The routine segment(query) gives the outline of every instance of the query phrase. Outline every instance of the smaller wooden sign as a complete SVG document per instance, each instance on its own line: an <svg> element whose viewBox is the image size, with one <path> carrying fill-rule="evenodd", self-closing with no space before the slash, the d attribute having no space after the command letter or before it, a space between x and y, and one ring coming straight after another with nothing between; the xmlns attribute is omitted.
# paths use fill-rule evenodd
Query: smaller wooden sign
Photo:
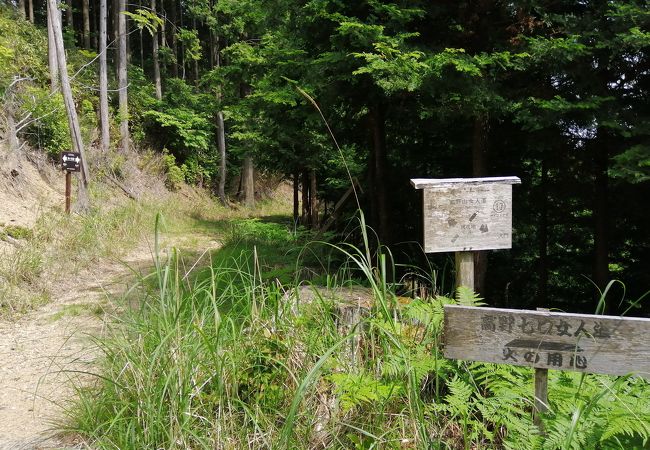
<svg viewBox="0 0 650 450"><path fill-rule="evenodd" d="M468 251L512 248L512 184L520 184L520 179L516 177L492 177L487 178L423 179L411 179L414 188L424 190L423 202L424 218L424 247L426 253Z"/></svg>
<svg viewBox="0 0 650 450"><path fill-rule="evenodd" d="M62 169L71 172L79 172L81 165L81 154L74 152L62 152L61 155Z"/></svg>
<svg viewBox="0 0 650 450"><path fill-rule="evenodd" d="M616 375L625 375L631 373L650 379L650 319L536 311L444 305L444 353L447 358L516 365L547 369L565 370Z"/></svg>

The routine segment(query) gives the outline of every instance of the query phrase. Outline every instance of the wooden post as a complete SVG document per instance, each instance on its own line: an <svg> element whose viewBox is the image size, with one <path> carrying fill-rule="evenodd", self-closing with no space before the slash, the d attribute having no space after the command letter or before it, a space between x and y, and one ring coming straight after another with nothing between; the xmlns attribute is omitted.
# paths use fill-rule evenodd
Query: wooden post
<svg viewBox="0 0 650 450"><path fill-rule="evenodd" d="M542 368L534 368L534 396L535 394L534 404L533 419L534 423L538 428L542 434L545 434L544 426L540 415L548 411L548 369ZM538 311L550 311L546 308L537 308Z"/></svg>
<svg viewBox="0 0 650 450"><path fill-rule="evenodd" d="M456 288L463 286L474 289L474 252L468 251L457 251L455 254L456 278Z"/></svg>
<svg viewBox="0 0 650 450"><path fill-rule="evenodd" d="M71 172L66 170L65 194L65 210L66 214L70 214L71 202Z"/></svg>
<svg viewBox="0 0 650 450"><path fill-rule="evenodd" d="M538 428L543 435L544 433L544 427L541 419L540 414L548 411L548 369L540 368L535 368L534 371L535 399L535 408L533 412L533 419L534 423Z"/></svg>

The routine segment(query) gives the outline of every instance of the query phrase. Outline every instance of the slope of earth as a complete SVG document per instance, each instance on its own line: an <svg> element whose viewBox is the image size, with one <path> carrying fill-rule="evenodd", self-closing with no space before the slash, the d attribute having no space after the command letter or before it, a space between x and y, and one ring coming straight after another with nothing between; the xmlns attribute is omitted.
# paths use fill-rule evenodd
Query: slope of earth
<svg viewBox="0 0 650 450"><path fill-rule="evenodd" d="M65 442L53 435L53 423L62 421L62 408L74 394L73 386L92 378L95 358L99 355L94 339L101 336L116 307L111 303L136 282L135 272L146 273L152 265L151 247L145 242L120 261L103 261L93 267L62 281L50 303L14 321L6 320L0 321L0 386L0 449L74 448L74 442ZM165 242L166 246L184 247L188 244L202 251L219 247L217 242L202 234L191 234Z"/></svg>
<svg viewBox="0 0 650 450"><path fill-rule="evenodd" d="M58 261L55 268L45 267L38 287L47 290L48 303L37 303L24 314L0 314L0 450L71 448L86 448L83 444L57 435L55 430L65 422L64 408L75 394L74 387L93 380L99 353L96 342L120 308L119 300L124 292L137 281L137 273L148 273L153 264L151 232L147 231L123 251L118 250L105 255L98 249L94 257L91 252L85 265L67 271L65 261ZM60 214L63 201L62 178L48 161L33 154L0 158L0 228L17 227L30 230L47 214ZM162 235L161 248L176 247L187 253L202 252L219 246L206 231L191 230L184 226L182 233L172 231ZM25 243L0 234L0 257L10 265L12 252L19 252ZM176 196L186 203L195 201L200 195L180 191ZM105 191L104 196L108 202L118 203L121 191ZM157 191L145 186L143 195L160 195L160 183L150 177L152 185L158 186ZM20 294L30 295L28 283L21 287ZM153 223L147 223L147 230L153 230ZM67 257L55 254L55 260ZM195 213L200 216L200 206Z"/></svg>

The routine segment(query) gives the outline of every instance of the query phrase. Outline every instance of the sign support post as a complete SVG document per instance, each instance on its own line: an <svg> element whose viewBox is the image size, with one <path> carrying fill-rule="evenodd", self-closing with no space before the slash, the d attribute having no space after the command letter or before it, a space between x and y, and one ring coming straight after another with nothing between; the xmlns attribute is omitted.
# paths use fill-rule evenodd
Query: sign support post
<svg viewBox="0 0 650 450"><path fill-rule="evenodd" d="M70 214L71 204L71 173L70 171L66 171L65 180L65 210L66 214Z"/></svg>
<svg viewBox="0 0 650 450"><path fill-rule="evenodd" d="M455 254L456 280L456 288L463 286L470 288L474 290L475 285L474 278L474 256L475 252L471 251L457 251Z"/></svg>
<svg viewBox="0 0 650 450"><path fill-rule="evenodd" d="M543 423L541 419L541 414L548 411L548 369L546 368L535 367L534 372L534 389L535 395L534 404L535 408L533 412L533 421L543 435L545 433ZM547 308L537 308L537 311L549 311Z"/></svg>
<svg viewBox="0 0 650 450"><path fill-rule="evenodd" d="M61 152L61 159L62 169L66 171L65 190L65 210L66 214L70 214L71 204L71 172L80 172L81 164L81 154L74 152Z"/></svg>

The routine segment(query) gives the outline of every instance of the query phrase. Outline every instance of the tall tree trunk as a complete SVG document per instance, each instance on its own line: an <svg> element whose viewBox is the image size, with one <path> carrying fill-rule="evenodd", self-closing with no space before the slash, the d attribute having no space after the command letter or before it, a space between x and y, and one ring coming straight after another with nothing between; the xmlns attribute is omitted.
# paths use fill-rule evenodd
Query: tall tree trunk
<svg viewBox="0 0 650 450"><path fill-rule="evenodd" d="M181 73L181 77L184 81L186 79L186 75L185 52L185 46L183 41L181 41L180 46L180 61ZM183 14L182 5L180 5L179 8L180 22L181 28L184 27L184 18Z"/></svg>
<svg viewBox="0 0 650 450"><path fill-rule="evenodd" d="M199 62L196 58L193 61L193 74L194 82L195 86L198 86L199 82ZM193 18L192 21L192 26L194 30L197 30L196 19L197 18Z"/></svg>
<svg viewBox="0 0 650 450"><path fill-rule="evenodd" d="M225 137L225 128L223 111L217 111L217 143L220 161L218 195L221 202L224 206L227 204L225 192L225 188L227 173L226 146ZM218 51L219 43L218 36L215 45L217 49L215 62L218 68L220 67L221 61ZM222 96L221 89L219 86L217 93L217 99L219 103L219 108L221 108L221 102Z"/></svg>
<svg viewBox="0 0 650 450"><path fill-rule="evenodd" d="M600 290L604 290L609 280L608 238L608 149L611 145L608 131L601 127L598 129L597 136L594 143L596 147L594 150L594 165L595 175L593 216L594 220L594 260L593 275L594 281ZM608 312L612 312L610 305L607 306Z"/></svg>
<svg viewBox="0 0 650 450"><path fill-rule="evenodd" d="M543 307L548 304L548 213L548 170L546 160L542 158L541 165L541 173L540 190L539 209L540 213L539 222L539 280L537 304Z"/></svg>
<svg viewBox="0 0 650 450"><path fill-rule="evenodd" d="M34 23L34 0L28 0L28 14L29 20L33 25Z"/></svg>
<svg viewBox="0 0 650 450"><path fill-rule="evenodd" d="M386 148L385 119L383 107L379 104L375 104L370 107L369 114L369 119L372 142L372 165L370 169L373 173L373 192L375 215L378 222L375 223L380 241L385 244L390 244L391 240L389 220L388 204L386 186L390 182L387 178L386 165Z"/></svg>
<svg viewBox="0 0 650 450"><path fill-rule="evenodd" d="M50 90L53 94L59 87L58 66L56 50L56 43L52 23L52 17L57 17L60 23L61 17L59 9L51 14L49 13L49 4L46 5L47 15L48 47L48 65L50 77Z"/></svg>
<svg viewBox="0 0 650 450"><path fill-rule="evenodd" d="M143 34L143 30L144 29L140 28L139 33L139 43L140 61L140 65L144 73L144 47ZM141 10L142 7L142 0L138 0L138 5Z"/></svg>
<svg viewBox="0 0 650 450"><path fill-rule="evenodd" d="M474 119L473 126L472 153L472 175L475 177L486 177L488 173L487 165L488 159L487 150L488 152L488 142L489 124L487 114L482 114ZM487 276L488 262L488 253L485 251L476 251L474 254L474 290L478 293L484 294L485 289L485 284Z"/></svg>
<svg viewBox="0 0 650 450"><path fill-rule="evenodd" d="M122 151L127 152L129 149L129 131L127 87L128 83L127 74L127 45L126 38L127 32L126 15L122 13L126 10L126 0L118 0L119 4L119 11L118 26L119 40L118 44L119 48L118 63L118 86L119 94L118 98L119 102L120 128L121 145Z"/></svg>
<svg viewBox="0 0 650 450"><path fill-rule="evenodd" d="M112 0L112 14L111 14L113 25L113 67L115 71L116 78L118 78L119 70L119 55L120 49L119 45L120 39L119 25L120 11L120 0Z"/></svg>
<svg viewBox="0 0 650 450"><path fill-rule="evenodd" d="M302 197L302 211L301 224L304 226L309 226L311 221L309 215L309 180L308 171L304 168L301 175Z"/></svg>
<svg viewBox="0 0 650 450"><path fill-rule="evenodd" d="M8 101L4 108L5 112L7 125L7 132L9 151L12 155L13 154L18 151L19 145L15 120L14 111L13 105L10 105Z"/></svg>
<svg viewBox="0 0 650 450"><path fill-rule="evenodd" d="M85 49L90 49L91 45L90 44L90 25L89 4L89 0L82 0L82 8L83 30L83 45Z"/></svg>
<svg viewBox="0 0 650 450"><path fill-rule="evenodd" d="M218 195L221 202L224 206L227 204L225 192L225 188L227 172L226 149L224 116L222 111L217 111L217 142L220 160L219 177Z"/></svg>
<svg viewBox="0 0 650 450"><path fill-rule="evenodd" d="M318 211L317 183L316 172L313 168L310 172L309 204L309 208L310 224L312 229L317 229L319 224Z"/></svg>
<svg viewBox="0 0 650 450"><path fill-rule="evenodd" d="M107 66L107 0L100 0L99 27L99 75L100 115L100 124L101 134L100 147L102 152L108 151L110 143L110 126L108 108L108 89Z"/></svg>
<svg viewBox="0 0 650 450"><path fill-rule="evenodd" d="M91 32L92 49L99 51L99 14L97 4L91 4L92 7L91 12L93 21L92 22L93 26Z"/></svg>
<svg viewBox="0 0 650 450"><path fill-rule="evenodd" d="M70 30L70 31L74 33L74 26L73 9L73 5L72 0L66 0L66 25Z"/></svg>
<svg viewBox="0 0 650 450"><path fill-rule="evenodd" d="M17 8L18 12L20 18L25 19L26 17L26 11L25 4L25 0L18 0L18 4Z"/></svg>
<svg viewBox="0 0 650 450"><path fill-rule="evenodd" d="M158 33L157 26L153 33L152 38L152 50L153 68L154 74L155 94L157 99L160 100L162 99L162 92L161 79L159 59L159 50ZM151 7L152 13L156 14L156 0L151 0Z"/></svg>
<svg viewBox="0 0 650 450"><path fill-rule="evenodd" d="M70 133L74 151L80 153L81 157L81 178L79 185L78 203L81 210L86 210L89 205L89 200L87 191L87 187L89 182L89 175L87 162L79 124L71 89L69 79L63 42L63 37L60 20L58 18L58 9L57 0L47 0L50 17L49 23L51 24L55 41L58 66L61 85L61 89L67 114Z"/></svg>
<svg viewBox="0 0 650 450"><path fill-rule="evenodd" d="M299 201L299 193L300 175L298 171L295 171L293 175L293 220L294 224L297 224L299 219L300 209L299 211L300 206Z"/></svg>
<svg viewBox="0 0 650 450"><path fill-rule="evenodd" d="M172 28L171 32L172 50L173 55L172 68L172 75L175 79L179 77L178 65L179 61L178 44L177 34L175 29L176 28ZM171 4L170 15L173 26L176 27L177 23L177 17L176 0L171 0Z"/></svg>
<svg viewBox="0 0 650 450"><path fill-rule="evenodd" d="M161 30L161 44L164 48L168 46L167 41L166 29L167 25L167 18L166 13L165 4L164 0L161 0L161 13L160 15L162 19Z"/></svg>
<svg viewBox="0 0 650 450"><path fill-rule="evenodd" d="M250 154L246 154L244 158L243 164L242 175L243 179L244 201L245 205L249 208L254 208L255 206L254 176L254 170L253 159Z"/></svg>

